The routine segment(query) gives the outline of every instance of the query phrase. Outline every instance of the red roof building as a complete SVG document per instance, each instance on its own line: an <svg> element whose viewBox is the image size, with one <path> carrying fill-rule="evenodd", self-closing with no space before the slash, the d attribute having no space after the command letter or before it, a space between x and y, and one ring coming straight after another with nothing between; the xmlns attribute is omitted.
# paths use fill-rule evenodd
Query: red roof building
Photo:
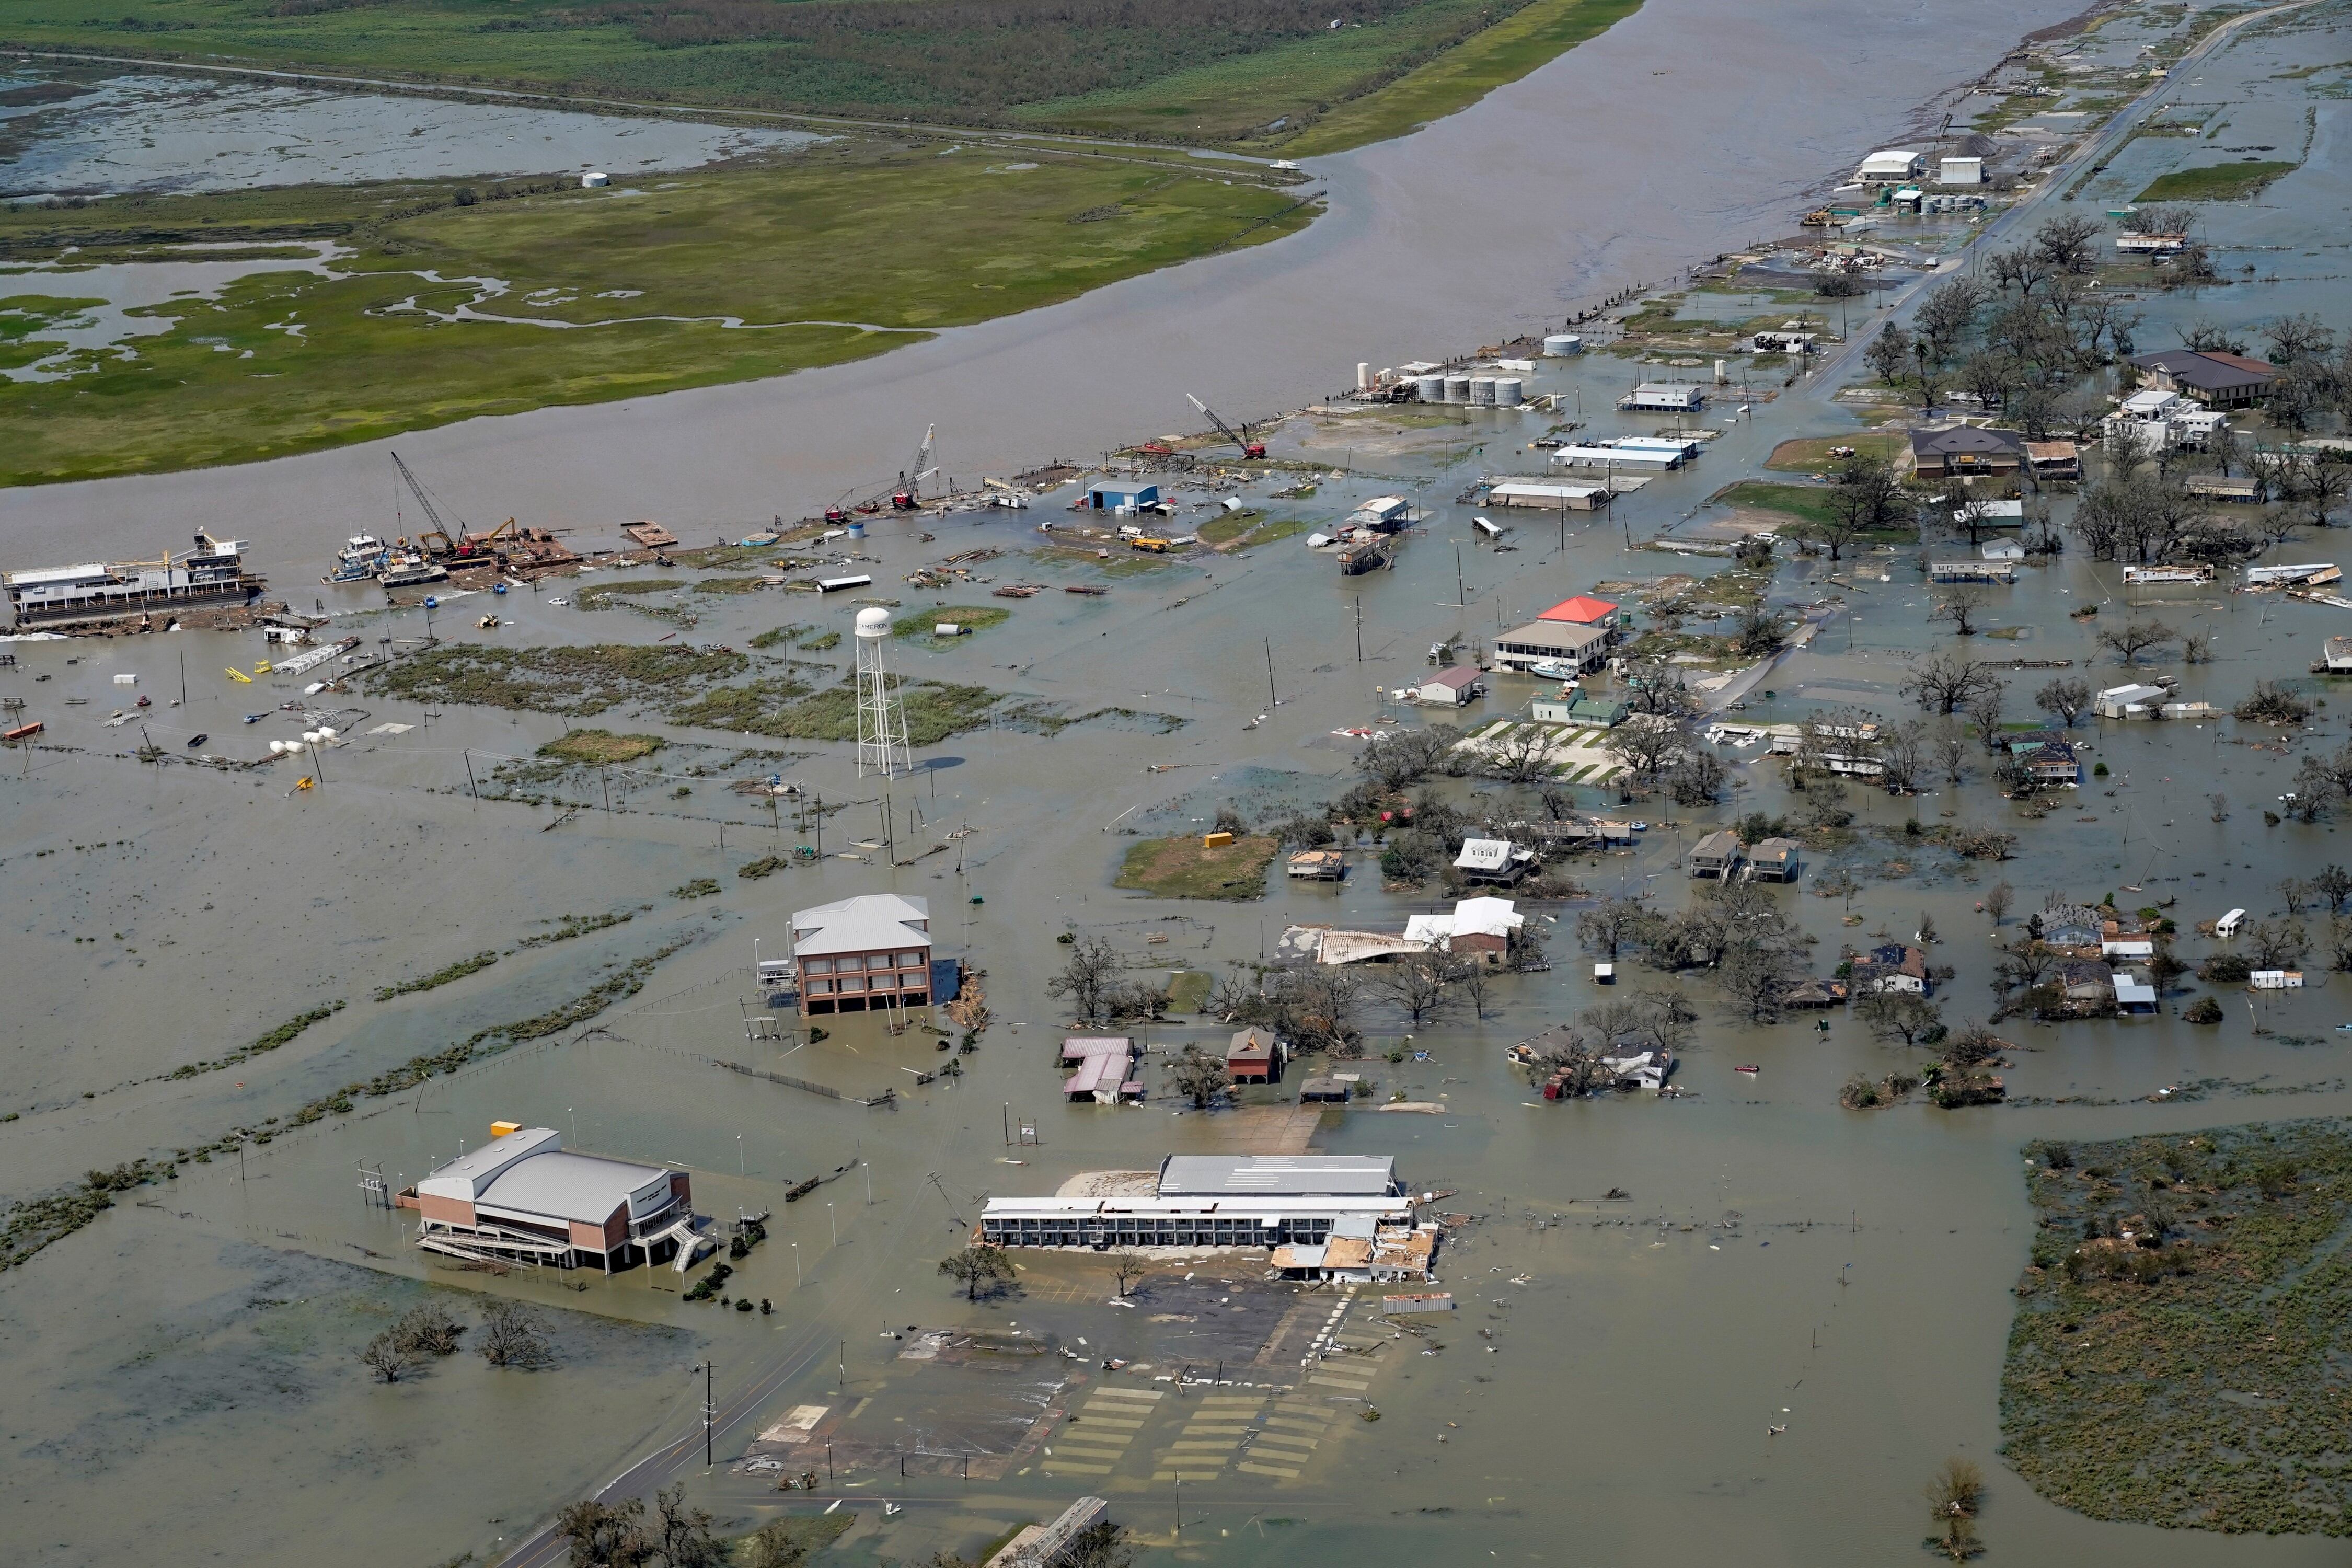
<svg viewBox="0 0 2352 1568"><path fill-rule="evenodd" d="M1580 595L1563 602L1539 614L1538 620L1567 622L1580 625L1592 625L1604 621L1617 611L1618 605L1613 603L1585 595Z"/></svg>

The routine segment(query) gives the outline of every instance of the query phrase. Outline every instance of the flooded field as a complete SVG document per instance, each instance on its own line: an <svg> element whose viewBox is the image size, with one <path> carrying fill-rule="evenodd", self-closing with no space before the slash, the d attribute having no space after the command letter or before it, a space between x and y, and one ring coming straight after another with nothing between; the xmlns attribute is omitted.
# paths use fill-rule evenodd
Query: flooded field
<svg viewBox="0 0 2352 1568"><path fill-rule="evenodd" d="M1479 475L1542 474L1532 441L1577 415L1582 439L1673 423L1613 411L1629 361L1599 353L1529 373L1529 394L1565 399L1559 414L1381 410L1287 420L1268 437L1291 467L1234 486L1179 482L1173 531L1202 531L1227 494L1296 531L1228 551L1104 561L1069 534L1071 488L1024 510L877 521L864 538L797 548L870 576L918 631L892 642L900 672L984 689L972 726L917 749L912 777L862 781L838 742L679 722L673 692L573 715L227 678L267 651L250 633L10 644L5 694L48 725L42 749L1 754L0 982L17 1020L0 1058L0 1193L147 1158L176 1173L115 1205L0 1281L9 1445L26 1562L110 1564L164 1531L221 1556L494 1559L556 1507L642 1462L640 1489L677 1477L733 1528L836 1500L859 1516L835 1551L846 1560L970 1552L1092 1490L1171 1556L1240 1565L1459 1553L1532 1560L1859 1563L1914 1552L1921 1485L1949 1455L1991 1478L1982 1534L2003 1563L2316 1564L2341 1555L2321 1538L2231 1536L2097 1522L2038 1499L1999 1464L1998 1390L2034 1211L2021 1152L2036 1142L2352 1112L2322 953L2281 994L2197 984L2151 1017L2041 1025L2012 1018L2008 1105L1842 1109L1840 1086L1917 1064L1844 1012L1747 1024L1717 987L1685 980L1701 1017L1669 1097L1545 1104L1503 1051L1603 997L1570 933L1592 897L1646 890L1662 909L1689 899L1685 856L1705 833L1800 805L1759 747L1717 747L1734 784L1718 805L1621 804L1612 787L1556 785L1575 809L1643 814L1636 846L1559 866L1587 896L1527 903L1552 967L1418 1028L1391 1009L1367 1014L1364 1100L1293 1109L1298 1071L1232 1110L1196 1115L1163 1091L1128 1110L1061 1103L1058 933L1101 937L1139 974L1245 971L1296 921L1391 929L1445 895L1383 889L1376 849L1336 885L1275 878L1256 900L1156 900L1112 886L1139 837L1197 831L1227 803L1259 827L1358 781L1360 737L1441 717L1475 731L1552 684L1500 673L1457 715L1384 695L1417 682L1433 643L1470 643L1594 591L1655 627L1666 601L1738 565L1719 550L1726 489L1788 442L1887 439L1814 384L1727 390L1696 418L1719 434L1601 513L1482 510L1454 500ZM1994 1005L1995 939L2053 895L2169 906L2192 962L2209 949L2188 931L2234 906L2269 919L2282 881L2341 858L2328 824L2283 812L2299 761L2346 742L2349 688L2305 670L2343 609L2231 590L2130 590L2077 546L1992 589L1969 644L1928 619L1915 546L1834 562L1782 547L1761 591L1814 628L1748 684L1743 722L1857 705L1895 719L1911 659L1960 648L2007 668L2007 714L2053 676L2126 679L2095 631L2155 615L2209 637L2210 662L2162 665L2182 699L2228 709L2260 679L2323 702L2305 727L2084 721L2086 778L2045 818L1997 794L1983 760L1910 800L1851 793L1853 820L1775 903L1817 941L1816 973L1847 943L1907 940L1931 924L1949 1017ZM1026 1253L1009 1289L969 1302L936 1261L959 1246L985 1199L1164 1154L1298 1149L1388 1155L1465 1222L1440 1253L1452 1316L1383 1322L1365 1291L1299 1291L1248 1254L1155 1270L1115 1306L1105 1260ZM692 1170L698 1208L720 1219L770 1212L726 1294L773 1310L688 1301L670 1270L494 1276L427 1258L411 1219L367 1205L364 1166L397 1185L486 1138L494 1121L558 1129L570 1145ZM696 590L719 569L601 571L497 596L447 594L430 634L462 647L724 645L743 676L815 687L839 678L854 607L835 595ZM940 952L981 973L993 1020L970 1054L853 1016L814 1043L752 1037L754 941L781 942L789 910L882 890L928 898ZM265 566L298 609L317 605L379 651L428 635L426 611L310 584L343 531L387 530L388 463L347 455L173 483L174 509L246 493ZM2296 242L2320 254L2201 294L2147 292L2141 342L2162 344L2199 317L2339 310L2338 266L2297 214L2342 207L2342 164L2314 155L2258 206L2208 210L2218 249L2252 258ZM465 1317L509 1296L541 1309L552 1366L494 1372L466 1351L394 1386L370 1382L358 1348L429 1291ZM551 417L434 438L427 477L473 517L576 506L589 481L534 460ZM690 547L773 510L784 469L872 459L796 431L793 452L629 476ZM125 544L170 534L139 484L13 499L12 552L53 552L100 500ZM1392 571L1340 576L1307 540L1376 494L1423 511ZM664 746L611 768L549 761L540 750L588 723ZM333 708L343 744L247 771L195 766L205 754L257 762ZM2008 861L1969 861L1908 824L2020 836ZM1803 307L1736 283L1683 312L1713 320ZM1047 442L1068 387L987 416ZM975 605L1011 611L973 636L920 633L927 613ZM1162 1054L1229 1030L1189 1012L1141 1031ZM1441 793L1538 813L1532 789L1448 782ZM2272 80L2266 37L2204 73ZM706 1469L698 1363L715 1367L717 1463ZM1981 905L2012 883L2017 909L1997 933ZM803 792L782 801L733 791L774 775ZM782 1074L858 1098L836 1100L720 1065ZM2209 994L2228 1005L2200 1028L2178 1015Z"/></svg>
<svg viewBox="0 0 2352 1568"><path fill-rule="evenodd" d="M746 128L653 118L627 119L478 101L454 102L430 99L94 68L42 68L25 61L0 74L0 199L144 193L212 192L256 186L605 170L618 181L641 173L690 168L741 154L804 145L817 139L804 132Z"/></svg>

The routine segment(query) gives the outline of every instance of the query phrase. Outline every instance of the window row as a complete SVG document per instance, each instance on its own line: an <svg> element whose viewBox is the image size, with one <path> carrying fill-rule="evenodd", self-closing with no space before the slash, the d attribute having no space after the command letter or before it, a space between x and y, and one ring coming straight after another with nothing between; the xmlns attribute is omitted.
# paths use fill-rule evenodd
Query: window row
<svg viewBox="0 0 2352 1568"><path fill-rule="evenodd" d="M838 958L812 958L802 961L803 973L810 975L821 975L864 971L885 971L896 969L927 969L928 958L922 952L854 955Z"/></svg>

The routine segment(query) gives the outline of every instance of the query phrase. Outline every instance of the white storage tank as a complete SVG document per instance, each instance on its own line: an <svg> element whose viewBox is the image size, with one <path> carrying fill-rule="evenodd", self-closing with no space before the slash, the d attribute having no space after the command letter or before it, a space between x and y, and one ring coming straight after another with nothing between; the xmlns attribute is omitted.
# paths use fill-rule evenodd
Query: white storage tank
<svg viewBox="0 0 2352 1568"><path fill-rule="evenodd" d="M581 178L582 188L597 188L608 186L610 182L609 174L603 171L591 170L583 173Z"/></svg>
<svg viewBox="0 0 2352 1568"><path fill-rule="evenodd" d="M1456 375L1449 374L1444 378L1445 402L1454 404L1468 404L1471 399L1471 377L1465 374Z"/></svg>
<svg viewBox="0 0 2352 1568"><path fill-rule="evenodd" d="M1494 387L1494 402L1497 406L1513 407L1520 405L1524 400L1524 383L1520 377L1496 377Z"/></svg>
<svg viewBox="0 0 2352 1568"><path fill-rule="evenodd" d="M1562 357L1580 354L1583 346L1580 335L1563 333L1547 335L1544 340L1544 352L1547 356Z"/></svg>
<svg viewBox="0 0 2352 1568"><path fill-rule="evenodd" d="M1416 378L1416 391L1419 400L1425 403L1443 403L1446 396L1446 378L1441 374L1423 374Z"/></svg>
<svg viewBox="0 0 2352 1568"><path fill-rule="evenodd" d="M1373 384L1370 367L1368 362L1358 362L1356 369L1356 388L1360 391L1370 390Z"/></svg>
<svg viewBox="0 0 2352 1568"><path fill-rule="evenodd" d="M1473 376L1469 383L1469 401L1473 405L1492 407L1496 403L1496 378L1492 376Z"/></svg>

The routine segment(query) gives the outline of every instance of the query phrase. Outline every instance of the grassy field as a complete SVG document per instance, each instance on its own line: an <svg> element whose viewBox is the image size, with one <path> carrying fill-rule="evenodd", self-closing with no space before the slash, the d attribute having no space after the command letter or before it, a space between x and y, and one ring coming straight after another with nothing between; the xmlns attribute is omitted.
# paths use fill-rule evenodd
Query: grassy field
<svg viewBox="0 0 2352 1568"><path fill-rule="evenodd" d="M1166 142L1225 143L1298 136L1300 152L1325 152L1384 139L1462 108L1631 13L1640 0L1166 0L1145 9L1086 0L58 0L0 24L5 42L95 53L306 69L365 78L512 88L619 101L715 106L954 124L1016 125Z"/></svg>
<svg viewBox="0 0 2352 1568"><path fill-rule="evenodd" d="M918 639L936 647L949 646L949 640L937 637L934 627L946 624L964 628L958 637L993 627L1010 618L1011 612L1001 607L949 605L906 615L894 623L893 631L898 637Z"/></svg>
<svg viewBox="0 0 2352 1568"><path fill-rule="evenodd" d="M2045 1497L2096 1519L2227 1531L2352 1535L2352 1479L2340 1460L2346 1416L2341 1371L2352 1260L2343 1247L2352 1206L2352 1122L2327 1121L2274 1123L2072 1146L2039 1145L2028 1184L2039 1223L2031 1262L2020 1283L2000 1394L2005 1459Z"/></svg>
<svg viewBox="0 0 2352 1568"><path fill-rule="evenodd" d="M936 329L1034 308L1233 244L1257 244L1308 221L1295 195L1249 181L1036 151L1017 161L943 143L857 138L769 163L683 174L642 195L528 182L286 188L188 198L128 198L78 209L0 208L0 258L37 260L80 245L75 264L172 243L329 239L351 250L334 276L293 270L246 277L214 300L177 300L142 312L175 325L121 351L75 351L61 380L0 383L0 484L26 484L262 459L473 417L770 376L878 353ZM19 361L39 321L79 314L73 272L0 281L0 360ZM507 290L486 300L474 283L421 281L427 269L443 279L504 279ZM465 303L512 321L449 319Z"/></svg>
<svg viewBox="0 0 2352 1568"><path fill-rule="evenodd" d="M1201 836L1190 834L1139 842L1128 851L1113 885L1117 888L1145 891L1156 897L1235 900L1255 900L1263 895L1265 871L1280 845L1274 837L1237 836L1231 844L1216 848L1204 847Z"/></svg>
<svg viewBox="0 0 2352 1568"><path fill-rule="evenodd" d="M1826 490L1822 487L1788 484L1759 480L1746 480L1734 483L1711 497L1710 501L1748 510L1778 513L1812 523L1826 524L1832 521Z"/></svg>
<svg viewBox="0 0 2352 1568"><path fill-rule="evenodd" d="M2242 199L2258 194L2269 184L2299 166L2292 161L2249 161L2175 170L2153 180L2136 198L2137 202L2228 201Z"/></svg>
<svg viewBox="0 0 2352 1568"><path fill-rule="evenodd" d="M1637 10L1641 0L1538 0L1381 89L1321 116L1287 150L1297 155L1344 150L1399 136L1471 105L1496 88L1517 80Z"/></svg>
<svg viewBox="0 0 2352 1568"><path fill-rule="evenodd" d="M1837 459L1832 456L1832 448L1854 447L1857 443L1855 437L1850 435L1821 437L1805 437L1784 440L1774 447L1765 466L1769 470L1780 472L1821 473L1829 469Z"/></svg>

